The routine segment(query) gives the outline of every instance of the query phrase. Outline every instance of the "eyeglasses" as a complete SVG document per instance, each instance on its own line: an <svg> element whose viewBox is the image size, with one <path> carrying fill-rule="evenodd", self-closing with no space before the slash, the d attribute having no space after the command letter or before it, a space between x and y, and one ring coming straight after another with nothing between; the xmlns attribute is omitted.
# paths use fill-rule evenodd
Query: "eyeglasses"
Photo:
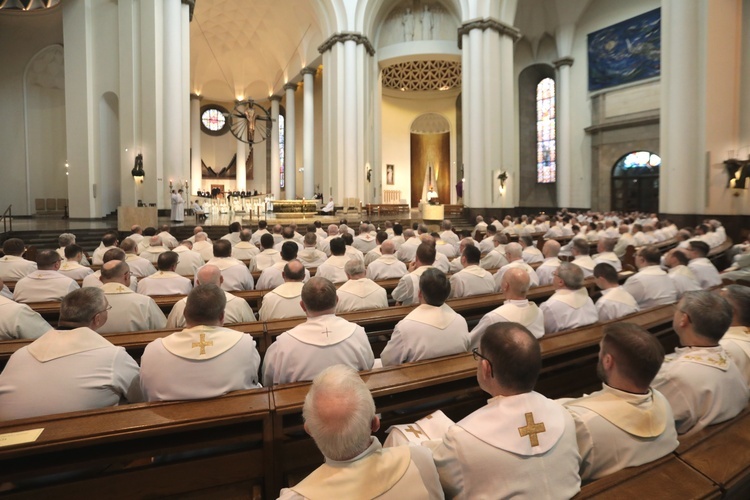
<svg viewBox="0 0 750 500"><path fill-rule="evenodd" d="M479 354L478 348L473 348L472 353L474 360L482 359L484 360L489 364L491 372L491 377L494 378L494 373L492 364L490 360L485 356L480 353Z"/></svg>
<svg viewBox="0 0 750 500"><path fill-rule="evenodd" d="M96 313L92 316L92 321L93 319L93 318L100 314L107 312L112 309L112 307L109 303L106 308Z"/></svg>

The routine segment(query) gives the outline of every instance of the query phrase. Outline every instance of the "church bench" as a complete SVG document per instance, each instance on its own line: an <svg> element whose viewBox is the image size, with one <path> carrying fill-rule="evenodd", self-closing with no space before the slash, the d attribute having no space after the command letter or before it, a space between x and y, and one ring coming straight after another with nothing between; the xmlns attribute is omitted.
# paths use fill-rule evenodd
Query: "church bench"
<svg viewBox="0 0 750 500"><path fill-rule="evenodd" d="M45 429L35 442L0 447L0 483L13 483L17 488L3 493L10 498L78 498L94 494L103 498L137 498L147 496L191 495L208 498L221 492L225 495L250 498L252 492L269 491L272 463L271 403L268 388L237 392L217 399L180 402L145 403L26 419L0 423L0 435L32 429ZM54 474L67 474L45 484L37 479ZM171 455L173 460L151 459Z"/></svg>
<svg viewBox="0 0 750 500"><path fill-rule="evenodd" d="M675 452L676 456L682 461L716 483L727 498L750 498L750 407L736 417L726 422L710 426L686 438L680 437L680 445Z"/></svg>
<svg viewBox="0 0 750 500"><path fill-rule="evenodd" d="M719 487L707 478L680 460L675 455L671 454L657 460L640 466L627 468L587 484L583 486L580 492L574 499L602 498L629 500L635 498L657 498L665 500L704 499L718 498L722 495Z"/></svg>

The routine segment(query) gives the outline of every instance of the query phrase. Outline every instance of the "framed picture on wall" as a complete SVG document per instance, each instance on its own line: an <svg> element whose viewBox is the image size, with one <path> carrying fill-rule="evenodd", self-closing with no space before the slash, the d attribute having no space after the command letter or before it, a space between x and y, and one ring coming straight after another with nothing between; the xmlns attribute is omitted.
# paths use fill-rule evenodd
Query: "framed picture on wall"
<svg viewBox="0 0 750 500"><path fill-rule="evenodd" d="M386 184L389 185L393 185L395 184L394 177L394 165L390 164L386 164Z"/></svg>

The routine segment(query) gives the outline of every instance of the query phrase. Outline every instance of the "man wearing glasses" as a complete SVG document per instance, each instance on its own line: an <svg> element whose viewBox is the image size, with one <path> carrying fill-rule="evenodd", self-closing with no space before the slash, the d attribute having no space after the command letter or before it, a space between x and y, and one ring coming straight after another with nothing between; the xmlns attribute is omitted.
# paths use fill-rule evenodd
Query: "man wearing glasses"
<svg viewBox="0 0 750 500"><path fill-rule="evenodd" d="M541 351L537 339L524 327L517 323L497 323L488 327L480 341L480 347L473 350L477 365L477 379L481 388L492 396L487 405L448 428L441 440L425 441L422 445L431 447L442 485L447 498L571 498L580 490L579 466L580 462L574 421L571 416L561 405L533 391L541 368Z"/></svg>
<svg viewBox="0 0 750 500"><path fill-rule="evenodd" d="M0 376L0 420L7 420L59 413L115 406L121 402L140 402L142 398L139 383L139 367L123 347L116 347L96 332L106 322L110 307L102 290L98 288L88 287L70 292L62 301L58 328L50 331L12 355L6 367Z"/></svg>

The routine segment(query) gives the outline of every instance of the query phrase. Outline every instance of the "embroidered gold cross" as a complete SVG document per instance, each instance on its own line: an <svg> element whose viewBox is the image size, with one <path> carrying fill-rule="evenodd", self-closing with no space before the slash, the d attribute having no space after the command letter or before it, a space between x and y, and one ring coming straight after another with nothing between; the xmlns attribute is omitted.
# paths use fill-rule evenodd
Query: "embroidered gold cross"
<svg viewBox="0 0 750 500"><path fill-rule="evenodd" d="M205 334L201 333L200 336L200 342L193 342L192 344L192 348L200 347L200 353L198 354L202 355L206 354L205 347L209 346L213 346L213 341L210 341L206 342L205 339Z"/></svg>
<svg viewBox="0 0 750 500"><path fill-rule="evenodd" d="M539 442L537 434L544 432L546 432L546 430L543 422L537 423L534 422L533 412L525 413L525 417L527 425L524 427L519 427L518 430L521 437L529 436L531 446L539 446Z"/></svg>
<svg viewBox="0 0 750 500"><path fill-rule="evenodd" d="M125 289L121 284L119 287L118 285L117 291L120 292L124 292L125 290Z"/></svg>
<svg viewBox="0 0 750 500"><path fill-rule="evenodd" d="M331 333L327 328L327 326L325 330L326 331L324 331L320 333L325 334L327 338L329 337L329 333Z"/></svg>
<svg viewBox="0 0 750 500"><path fill-rule="evenodd" d="M405 432L409 432L413 434L414 434L415 438L416 438L420 437L418 436L425 433L415 428L411 425L409 425L409 426L405 428Z"/></svg>

